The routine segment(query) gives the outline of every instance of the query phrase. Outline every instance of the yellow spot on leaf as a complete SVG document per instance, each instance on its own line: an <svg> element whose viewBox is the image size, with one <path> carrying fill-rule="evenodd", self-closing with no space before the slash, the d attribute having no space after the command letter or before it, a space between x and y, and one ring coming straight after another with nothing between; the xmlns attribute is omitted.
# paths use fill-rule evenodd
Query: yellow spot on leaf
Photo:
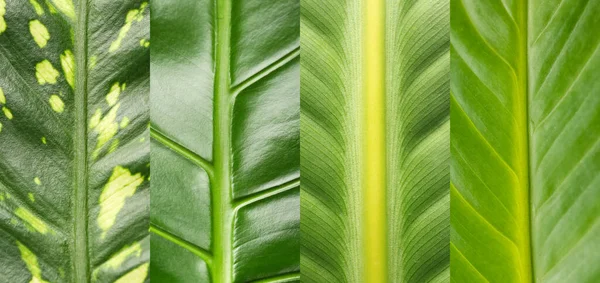
<svg viewBox="0 0 600 283"><path fill-rule="evenodd" d="M45 0L45 3L51 14L56 14L57 12L53 5L48 1L50 0Z"/></svg>
<svg viewBox="0 0 600 283"><path fill-rule="evenodd" d="M125 247L109 260L106 262L106 266L113 269L118 269L125 261L127 259L134 256L136 257L140 257L142 252L142 248L139 242L137 242L129 246Z"/></svg>
<svg viewBox="0 0 600 283"><path fill-rule="evenodd" d="M1 87L0 89L0 104L6 104L6 98L2 89Z"/></svg>
<svg viewBox="0 0 600 283"><path fill-rule="evenodd" d="M118 131L119 127L118 123L116 121L117 116L117 112L121 104L117 104L103 117L94 129L94 130L98 135L96 147L94 154L94 157L98 156L102 147L111 139L115 136Z"/></svg>
<svg viewBox="0 0 600 283"><path fill-rule="evenodd" d="M24 208L20 207L16 209L15 214L17 216L27 223L29 226L37 231L42 234L46 234L48 232L48 228L46 224L43 221L28 210Z"/></svg>
<svg viewBox="0 0 600 283"><path fill-rule="evenodd" d="M47 142L46 137L42 137L41 140L43 144L47 144Z"/></svg>
<svg viewBox="0 0 600 283"><path fill-rule="evenodd" d="M67 50L60 56L61 64L62 68L65 75L65 77L68 83L73 89L74 85L74 79L75 65L75 61L74 56L71 50Z"/></svg>
<svg viewBox="0 0 600 283"><path fill-rule="evenodd" d="M51 84L56 84L59 73L52 65L48 60L44 60L36 65L36 75L38 82L40 85Z"/></svg>
<svg viewBox="0 0 600 283"><path fill-rule="evenodd" d="M6 4L5 0L0 0L0 34L1 34L6 30L7 26L6 22L5 21L4 16L6 13Z"/></svg>
<svg viewBox="0 0 600 283"><path fill-rule="evenodd" d="M32 36L34 40L38 45L40 48L44 48L47 44L48 40L50 39L50 35L46 27L38 20L32 20L29 24L29 29Z"/></svg>
<svg viewBox="0 0 600 283"><path fill-rule="evenodd" d="M114 52L120 47L123 40L127 35L134 21L140 22L143 18L143 14L148 4L149 3L145 2L141 4L139 9L130 10L126 16L125 25L121 28L118 36L116 40L112 42L108 52Z"/></svg>
<svg viewBox="0 0 600 283"><path fill-rule="evenodd" d="M120 96L121 91L125 89L125 84L119 85L119 83L118 82L113 84L109 92L106 96L106 100L109 105L110 106L114 106L118 100L119 94Z"/></svg>
<svg viewBox="0 0 600 283"><path fill-rule="evenodd" d="M42 272L39 265L36 255L24 245L20 241L16 241L17 246L21 254L21 257L30 273L32 274L32 280L28 283L50 283L42 279Z"/></svg>
<svg viewBox="0 0 600 283"><path fill-rule="evenodd" d="M97 221L98 226L103 230L101 237L104 238L107 232L114 224L118 214L123 207L127 198L132 196L135 192L138 186L141 185L144 180L143 176L139 173L132 175L129 170L120 166L116 166L113 170L112 174L107 183L104 187L99 199L100 210Z"/></svg>
<svg viewBox="0 0 600 283"><path fill-rule="evenodd" d="M49 100L50 105L53 110L58 113L62 113L64 110L64 103L61 98L57 95L52 95Z"/></svg>
<svg viewBox="0 0 600 283"><path fill-rule="evenodd" d="M146 138L144 137L143 137L139 139L140 144L141 143L145 142Z"/></svg>
<svg viewBox="0 0 600 283"><path fill-rule="evenodd" d="M140 46L148 48L146 47L149 47L150 43L147 39L146 39L144 38L140 40Z"/></svg>
<svg viewBox="0 0 600 283"><path fill-rule="evenodd" d="M35 195L34 197L33 193L29 192L31 193L28 193L28 196L31 202L35 202Z"/></svg>
<svg viewBox="0 0 600 283"><path fill-rule="evenodd" d="M89 127L92 129L96 127L99 124L102 117L102 113L101 109L96 109L95 113L94 114L91 118L89 123Z"/></svg>
<svg viewBox="0 0 600 283"><path fill-rule="evenodd" d="M97 62L97 55L96 57L95 55L91 57L89 63L89 69L93 69L96 66Z"/></svg>
<svg viewBox="0 0 600 283"><path fill-rule="evenodd" d="M29 0L30 4L32 5L35 10L37 15L43 15L44 13L43 7L35 0Z"/></svg>
<svg viewBox="0 0 600 283"><path fill-rule="evenodd" d="M52 2L57 9L68 17L73 20L75 19L75 14L73 2L70 0L52 0Z"/></svg>
<svg viewBox="0 0 600 283"><path fill-rule="evenodd" d="M40 184L41 186L41 179L40 181L39 177L35 177L34 180L35 184L39 186Z"/></svg>
<svg viewBox="0 0 600 283"><path fill-rule="evenodd" d="M0 133L2 130L2 123L0 123Z"/></svg>
<svg viewBox="0 0 600 283"><path fill-rule="evenodd" d="M147 276L148 271L149 263L145 263L134 269L118 279L115 283L143 283L145 280Z"/></svg>
<svg viewBox="0 0 600 283"><path fill-rule="evenodd" d="M130 121L128 117L124 117L121 122L120 124L120 128L122 129L126 128L129 124Z"/></svg>
<svg viewBox="0 0 600 283"><path fill-rule="evenodd" d="M13 115L10 109L6 107L3 107L2 110L6 117L10 120L14 119L13 118Z"/></svg>

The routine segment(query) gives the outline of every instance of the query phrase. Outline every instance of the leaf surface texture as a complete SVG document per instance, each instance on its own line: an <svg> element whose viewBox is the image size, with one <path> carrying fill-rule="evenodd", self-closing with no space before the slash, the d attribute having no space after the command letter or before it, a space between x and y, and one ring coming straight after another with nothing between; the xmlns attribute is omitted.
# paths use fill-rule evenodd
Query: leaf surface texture
<svg viewBox="0 0 600 283"><path fill-rule="evenodd" d="M384 252L374 257L385 266L379 279L391 282L449 282L449 276L449 102L449 9L446 1L382 1L385 23L382 27L383 42L368 42L371 20L367 19L367 1L302 1L301 34L302 47L301 88L301 152L302 190L301 194L302 236L301 269L304 282L365 282L370 263L365 259L370 241L383 242ZM369 44L380 44L383 60L380 81L383 87L383 102L378 106L383 112L383 133L374 140L381 139L385 160L379 160L386 180L382 188L385 198L381 207L369 206L365 200L376 188L365 182L368 169L365 159L375 148L365 147L370 120L364 118L374 94L364 90L365 84L370 84L365 63L376 58ZM376 237L367 237L370 228L366 218L367 210L376 210L384 224Z"/></svg>
<svg viewBox="0 0 600 283"><path fill-rule="evenodd" d="M147 128L149 118L148 103L149 51L141 42L149 38L149 11L147 1L102 1L40 0L22 1L0 0L0 167L0 278L0 282L147 282L149 251L148 223L149 205L149 144Z"/></svg>
<svg viewBox="0 0 600 283"><path fill-rule="evenodd" d="M274 1L245 0L241 1L176 1L162 0L153 2L151 79L152 154L153 182L152 197L152 278L158 282L299 282L299 152L299 0Z"/></svg>
<svg viewBox="0 0 600 283"><path fill-rule="evenodd" d="M598 76L600 57L598 53L599 37L588 32L600 28L600 3L596 1L489 1L451 0L451 47L451 100L452 126L451 135L452 163L451 167L452 279L461 282L594 282L600 280L600 268L595 264L600 258L598 247L600 236L598 196L600 160L600 104Z"/></svg>

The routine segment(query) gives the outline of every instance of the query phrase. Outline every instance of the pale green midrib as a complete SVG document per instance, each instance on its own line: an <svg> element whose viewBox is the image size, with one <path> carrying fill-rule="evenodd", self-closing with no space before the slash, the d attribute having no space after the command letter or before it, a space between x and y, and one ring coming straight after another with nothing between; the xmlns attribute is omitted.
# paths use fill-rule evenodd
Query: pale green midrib
<svg viewBox="0 0 600 283"><path fill-rule="evenodd" d="M522 244L519 251L520 257L521 273L523 282L535 282L533 266L533 249L531 233L532 229L531 206L531 184L529 175L531 171L530 156L531 149L530 148L529 103L530 99L529 94L528 78L529 74L528 69L528 62L529 58L528 54L529 44L528 38L529 20L528 0L521 0L522 7L516 11L518 13L514 19L518 29L518 51L520 56L516 70L518 75L517 82L517 99L518 105L516 121L519 121L518 130L518 141L520 150L518 158L520 166L513 169L518 172L520 186L519 191L520 195L519 198L525 205L519 207L523 216L519 224Z"/></svg>
<svg viewBox="0 0 600 283"><path fill-rule="evenodd" d="M526 182L528 190L527 191L527 202L528 236L528 251L529 261L527 262L529 269L529 275L531 279L531 282L536 282L534 264L534 249L532 233L533 229L533 218L531 198L532 194L531 176L532 168L531 155L532 151L531 142L531 134L532 128L530 124L530 115L529 106L531 101L530 96L531 92L529 88L529 39L530 19L529 0L523 0L525 7L521 9L522 25L524 27L521 32L522 37L521 42L522 53L525 59L526 60L521 60L521 64L520 68L523 80L522 85L526 98L524 110L525 114L526 136L527 162L527 168Z"/></svg>
<svg viewBox="0 0 600 283"><path fill-rule="evenodd" d="M77 6L76 25L74 33L74 44L76 80L74 90L74 111L75 125L74 148L74 180L73 217L74 221L73 228L73 238L71 263L73 267L73 282L90 282L89 265L88 234L88 183L87 136L87 86L88 82L87 63L87 59L88 37L87 33L88 19L88 4L87 0L79 0L76 4Z"/></svg>
<svg viewBox="0 0 600 283"><path fill-rule="evenodd" d="M150 232L166 240L187 250L201 258L211 269L212 266L213 257L210 252L196 245L161 228L151 223L149 231Z"/></svg>
<svg viewBox="0 0 600 283"><path fill-rule="evenodd" d="M230 131L231 113L230 74L230 36L231 14L231 0L217 0L216 5L216 47L214 115L214 169L215 177L211 187L211 195L213 211L212 231L214 240L212 245L214 264L212 270L212 277L215 283L231 283L233 278L232 269L232 251L233 215L232 206L230 152L229 153L231 136Z"/></svg>
<svg viewBox="0 0 600 283"><path fill-rule="evenodd" d="M150 129L150 133L152 138L164 146L167 147L178 154L194 163L195 164L200 167L208 174L210 179L212 180L214 176L214 168L212 164L200 156L192 151L156 129L151 126Z"/></svg>

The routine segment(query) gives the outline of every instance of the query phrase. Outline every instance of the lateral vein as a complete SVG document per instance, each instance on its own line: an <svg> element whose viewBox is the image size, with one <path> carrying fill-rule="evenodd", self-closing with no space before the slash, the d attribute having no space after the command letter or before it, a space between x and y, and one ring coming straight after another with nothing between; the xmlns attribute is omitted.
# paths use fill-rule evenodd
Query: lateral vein
<svg viewBox="0 0 600 283"><path fill-rule="evenodd" d="M150 132L151 137L165 146L169 148L185 158L189 160L206 171L208 175L212 178L214 174L214 169L212 164L200 156L179 143L175 141L159 131L151 127Z"/></svg>
<svg viewBox="0 0 600 283"><path fill-rule="evenodd" d="M234 202L233 206L235 211L236 211L245 206L270 197L300 186L300 179L296 177L296 179L274 187L265 190L254 194L252 194Z"/></svg>
<svg viewBox="0 0 600 283"><path fill-rule="evenodd" d="M200 247L169 232L156 226L151 224L149 231L154 234L183 248L191 252L201 258L207 265L211 266L212 264L213 257L211 253Z"/></svg>
<svg viewBox="0 0 600 283"><path fill-rule="evenodd" d="M264 78L270 74L278 70L284 66L291 61L300 56L300 47L298 47L293 50L280 58L265 68L250 77L242 82L238 84L231 89L231 93L235 96L237 95L245 89L250 86Z"/></svg>

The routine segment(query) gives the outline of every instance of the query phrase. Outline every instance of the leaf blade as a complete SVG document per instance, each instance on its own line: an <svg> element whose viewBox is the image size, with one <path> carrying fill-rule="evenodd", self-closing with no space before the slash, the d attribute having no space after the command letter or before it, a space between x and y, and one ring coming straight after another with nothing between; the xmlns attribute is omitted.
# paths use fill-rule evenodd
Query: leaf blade
<svg viewBox="0 0 600 283"><path fill-rule="evenodd" d="M143 267L149 256L146 209L148 187L147 144L137 141L146 135L147 112L143 110L147 97L147 50L133 42L134 38L147 36L148 30L142 23L132 25L119 50L108 55L108 38L117 36L129 10L137 11L136 24L148 19L140 1L129 1L112 6L101 3L74 3L70 1L7 1L3 1L5 28L0 36L2 68L8 72L1 78L3 116L0 140L2 151L1 179L2 243L3 266L9 267L0 271L0 280L8 281L32 279L51 282L110 282L126 276L131 268L139 271L126 277L143 283L146 277ZM136 183L126 186L108 180L117 168L138 177ZM129 85L128 89L123 88L109 101L105 100L115 80ZM96 111L105 126L102 130L88 120ZM110 191L126 192L122 198L102 198L103 192ZM102 63L92 67L92 58L102 57ZM97 11L91 18L83 16L88 9ZM107 204L115 204L109 214L102 206ZM127 57L129 66L117 65ZM105 20L112 16L115 23L107 25ZM104 33L99 36L100 22ZM141 108L129 107L142 104Z"/></svg>

